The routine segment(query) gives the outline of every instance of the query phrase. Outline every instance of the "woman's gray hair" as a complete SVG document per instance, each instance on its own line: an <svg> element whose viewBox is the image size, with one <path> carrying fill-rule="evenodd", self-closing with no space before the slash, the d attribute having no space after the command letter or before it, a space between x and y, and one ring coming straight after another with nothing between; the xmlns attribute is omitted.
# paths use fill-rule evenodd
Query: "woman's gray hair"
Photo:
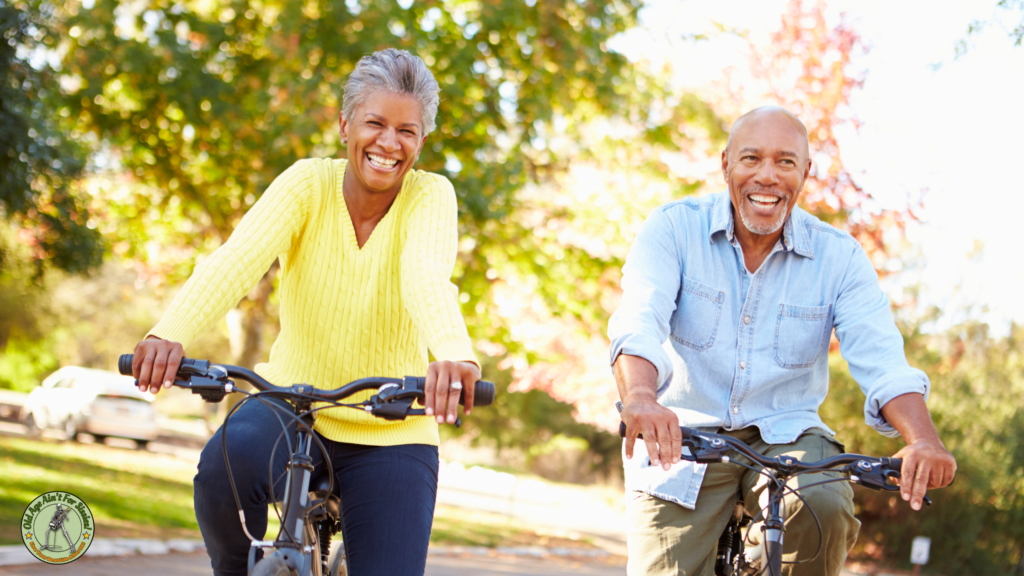
<svg viewBox="0 0 1024 576"><path fill-rule="evenodd" d="M435 120L439 103L439 85L421 58L403 50L387 48L360 59L347 81L344 91L342 113L347 122L352 122L355 109L362 104L376 91L385 90L400 95L409 94L418 100L421 105L424 135L433 131L436 126Z"/></svg>

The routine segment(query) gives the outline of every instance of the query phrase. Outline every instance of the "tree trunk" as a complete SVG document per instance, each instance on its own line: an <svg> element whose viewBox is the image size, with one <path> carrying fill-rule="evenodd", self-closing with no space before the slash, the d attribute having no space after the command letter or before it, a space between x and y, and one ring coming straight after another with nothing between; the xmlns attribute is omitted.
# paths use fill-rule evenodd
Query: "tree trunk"
<svg viewBox="0 0 1024 576"><path fill-rule="evenodd" d="M274 281L280 265L276 259L269 269L245 298L228 315L229 340L235 365L251 369L258 363L264 360L262 336L264 327L269 317L268 305L270 296L273 291ZM227 397L226 401L221 403L217 414L208 414L207 427L214 431L226 415L244 396L235 394ZM244 381L235 381L239 388L249 391L252 387Z"/></svg>

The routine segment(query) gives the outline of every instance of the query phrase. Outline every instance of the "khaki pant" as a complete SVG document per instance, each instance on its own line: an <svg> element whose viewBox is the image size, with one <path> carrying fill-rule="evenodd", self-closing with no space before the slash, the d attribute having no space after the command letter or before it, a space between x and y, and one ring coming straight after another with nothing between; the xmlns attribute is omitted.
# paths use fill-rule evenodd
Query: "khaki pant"
<svg viewBox="0 0 1024 576"><path fill-rule="evenodd" d="M718 541L741 492L748 513L756 518L760 508L767 505L767 492L763 476L736 464L713 463L708 465L694 510L639 492L627 493L627 543L629 554L627 572L630 576L661 575L712 576ZM786 529L784 539L784 562L810 560L821 543L821 550L812 562L797 564L783 564L783 574L790 576L838 576L848 553L855 543L860 524L854 515L852 487L845 481L812 487L799 492L821 522L820 536L813 517L800 500L790 494L785 497ZM763 441L756 426L738 431L724 433L741 440L768 457L786 454L804 461L817 461L843 452L842 445L817 428L806 431L794 444L770 445ZM839 475L831 473L796 476L787 485L794 489ZM760 543L760 527L756 524L750 532L752 540Z"/></svg>

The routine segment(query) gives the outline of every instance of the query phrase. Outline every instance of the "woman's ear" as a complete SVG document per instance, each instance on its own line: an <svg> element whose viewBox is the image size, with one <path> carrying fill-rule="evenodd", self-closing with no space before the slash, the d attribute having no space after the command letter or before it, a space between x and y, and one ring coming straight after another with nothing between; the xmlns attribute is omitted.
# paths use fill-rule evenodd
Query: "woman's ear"
<svg viewBox="0 0 1024 576"><path fill-rule="evenodd" d="M347 131L348 127L348 123L344 116L342 112L339 112L339 131L341 139L342 144L347 144L348 136Z"/></svg>
<svg viewBox="0 0 1024 576"><path fill-rule="evenodd" d="M428 136L424 135L417 149L416 154L416 158L417 160L424 146Z"/></svg>

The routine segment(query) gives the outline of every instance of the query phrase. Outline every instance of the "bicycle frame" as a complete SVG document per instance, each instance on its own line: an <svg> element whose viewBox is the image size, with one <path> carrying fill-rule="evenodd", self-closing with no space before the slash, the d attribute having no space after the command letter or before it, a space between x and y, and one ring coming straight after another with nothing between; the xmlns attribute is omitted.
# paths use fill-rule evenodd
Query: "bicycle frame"
<svg viewBox="0 0 1024 576"><path fill-rule="evenodd" d="M281 527L275 540L257 540L249 533L242 514L242 526L251 543L248 561L248 572L252 574L256 561L256 550L262 548L276 548L270 556L278 556L298 574L313 574L313 562L323 563L322 554L313 554L315 546L306 543L306 518L312 507L309 498L309 490L314 466L310 454L313 441L310 431L313 426L313 414L309 412L310 401L293 402L295 415L301 422L295 429L295 447L289 459L286 472Z"/></svg>
<svg viewBox="0 0 1024 576"><path fill-rule="evenodd" d="M227 472L230 480L231 470L226 448L227 424L235 410L243 403L263 396L287 401L293 407L296 428L294 448L287 464L281 529L275 540L256 540L248 530L244 513L232 480L232 487L243 531L251 542L247 571L252 574L256 565L256 550L266 548L276 549L266 558L278 558L297 575L329 573L327 558L330 536L340 531L340 509L332 504L333 472L325 496L310 501L310 487L314 465L310 454L313 442L319 442L313 433L314 413L321 408L311 408L314 401L359 409L385 420L403 420L409 416L424 415L424 408L412 408L415 401L423 399L426 378L409 376L403 378L373 377L360 379L333 390L318 389L308 384L297 384L285 387L274 385L250 370L236 366L212 364L208 361L182 358L173 385L190 390L208 402L220 402L229 393L240 392L229 378L243 379L262 391L246 398L229 412L222 434ZM472 389L473 406L488 406L493 402L495 391L493 383L477 380ZM343 404L338 401L361 391L374 389L378 392L370 400L354 404ZM118 371L124 375L132 375L133 354L124 354L118 360ZM318 532L307 534L307 527L314 522L319 523ZM467 396L464 388L460 393L459 404L464 405ZM338 513L335 526L322 525ZM456 417L455 426L461 426L461 419Z"/></svg>

